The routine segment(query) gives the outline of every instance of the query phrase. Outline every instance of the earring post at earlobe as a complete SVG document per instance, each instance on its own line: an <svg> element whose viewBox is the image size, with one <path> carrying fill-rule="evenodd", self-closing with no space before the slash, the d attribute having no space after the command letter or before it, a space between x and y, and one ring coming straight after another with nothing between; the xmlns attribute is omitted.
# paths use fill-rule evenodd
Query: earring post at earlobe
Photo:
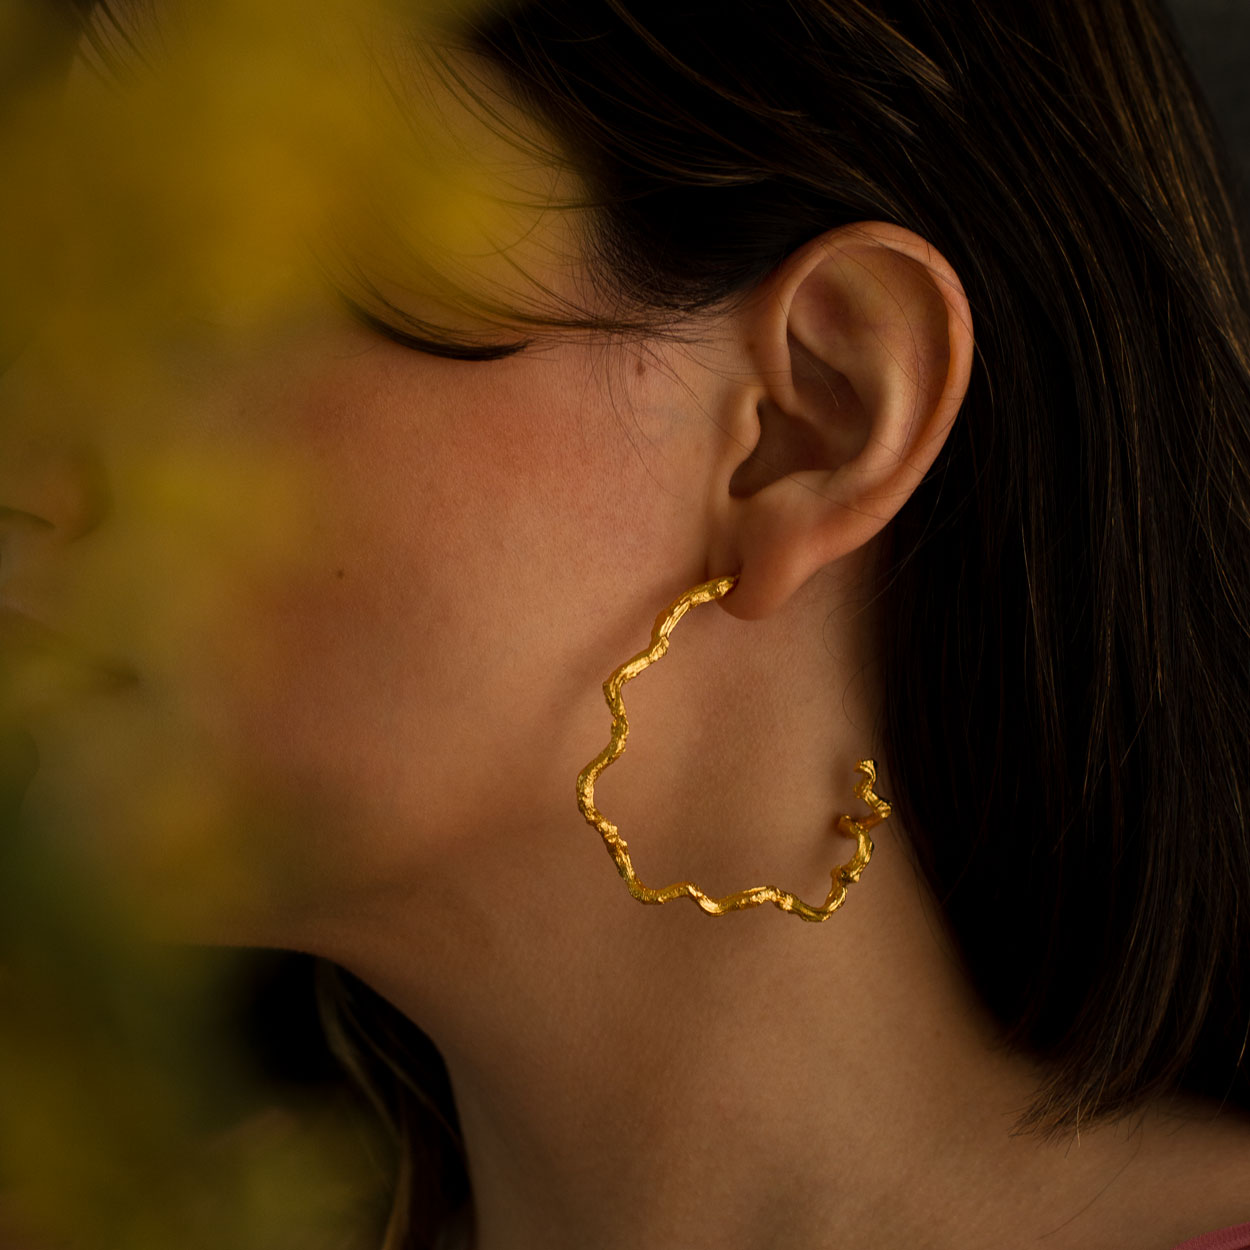
<svg viewBox="0 0 1250 1250"><path fill-rule="evenodd" d="M679 897L691 897L709 915L719 915L768 903L808 921L823 922L846 901L848 886L858 881L875 848L868 830L891 815L891 805L873 792L877 771L873 759L859 760L855 769L864 775L854 788L855 795L869 805L870 814L857 818L843 813L833 824L837 833L856 839L856 850L851 859L831 870L831 890L822 905L808 905L791 893L774 886L754 887L715 899L687 880L654 890L642 884L636 876L626 842L615 825L594 807L594 784L599 775L624 751L629 725L621 692L623 685L666 654L672 630L690 608L724 597L739 580L736 574L701 583L684 593L657 616L648 647L615 669L602 686L613 719L609 744L577 775L577 803L586 821L598 830L632 897L645 904L661 904Z"/></svg>

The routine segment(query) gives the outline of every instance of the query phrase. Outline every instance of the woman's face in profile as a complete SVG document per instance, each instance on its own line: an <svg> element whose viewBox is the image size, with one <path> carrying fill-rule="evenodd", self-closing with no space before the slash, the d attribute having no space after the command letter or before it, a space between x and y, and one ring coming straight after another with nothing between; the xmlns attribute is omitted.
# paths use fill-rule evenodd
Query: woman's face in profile
<svg viewBox="0 0 1250 1250"><path fill-rule="evenodd" d="M83 691L77 662L17 652L18 717L31 728L40 756L25 812L91 870L154 909L156 924L223 939L312 945L388 892L463 876L473 856L499 852L482 833L560 811L570 830L584 829L573 802L573 779L607 734L599 687L609 665L641 640L610 632L619 588L646 583L657 554L690 530L684 518L698 503L668 442L682 375L655 345L611 346L578 334L543 334L528 350L494 361L463 361L412 350L359 323L292 245L282 263L223 292L210 262L203 285L182 282L192 266L161 274L161 237L130 237L133 282L120 262L114 285L97 280L111 262L107 204L91 232L66 244L63 295L0 383L2 545L0 596L129 676ZM582 299L584 270L574 215L545 208L560 187L551 167L428 81L423 125L454 155L473 154L474 203L508 202L480 231L463 226L452 262L457 281L500 301ZM162 92L179 108L179 77L158 60L138 86L103 81L79 64L70 78L66 112L125 147L151 141L148 185L123 188L173 236L185 222L168 178L202 134L146 130ZM186 248L228 247L239 222L272 211L272 187L256 168L208 172L234 179L235 204L208 205ZM432 302L428 290L375 273L380 289L405 311L500 344L525 337ZM65 185L103 176L70 144ZM249 125L229 134L246 167ZM715 430L684 427L681 448ZM142 110L130 109L127 90L150 93ZM648 622L660 603L650 598L635 613Z"/></svg>

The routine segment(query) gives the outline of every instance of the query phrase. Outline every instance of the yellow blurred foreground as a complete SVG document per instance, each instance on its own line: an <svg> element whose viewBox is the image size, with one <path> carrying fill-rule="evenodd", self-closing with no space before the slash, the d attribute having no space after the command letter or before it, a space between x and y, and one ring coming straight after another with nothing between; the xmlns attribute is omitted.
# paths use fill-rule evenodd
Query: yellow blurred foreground
<svg viewBox="0 0 1250 1250"><path fill-rule="evenodd" d="M230 586L273 582L304 559L303 528L316 502L298 459L240 425L222 442L222 414L202 406L215 377L250 375L323 293L327 275L359 265L425 277L493 236L496 206L490 175L424 123L418 93L397 109L391 74L410 52L377 55L379 31L414 30L421 14L355 0L210 0L119 3L97 11L82 31L45 0L0 0L0 154L7 188L0 198L0 421L7 446L69 448L89 470L94 447L107 443L118 465L92 506L113 511L114 535L60 587L59 617L99 650L140 653L156 676L177 671L191 647L224 637L238 666L262 665L275 641L230 634ZM33 762L20 724L73 678L67 662L39 651L7 653L0 677L0 933L0 1249L253 1250L376 1246L387 1187L386 1152L355 1114L335 1105L278 1106L225 1025L234 976L232 958L154 940L171 918L252 890L251 906L274 888L238 797L201 769L195 742L171 743L166 754L136 762L104 720L81 731L61 773L45 760L39 813L16 807ZM20 513L22 465L8 464L16 493L0 503Z"/></svg>

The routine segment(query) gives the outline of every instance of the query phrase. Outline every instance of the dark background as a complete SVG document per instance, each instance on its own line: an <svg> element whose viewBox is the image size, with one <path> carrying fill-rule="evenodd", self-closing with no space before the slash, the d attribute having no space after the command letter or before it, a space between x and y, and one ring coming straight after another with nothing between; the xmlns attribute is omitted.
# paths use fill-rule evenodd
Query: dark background
<svg viewBox="0 0 1250 1250"><path fill-rule="evenodd" d="M1196 73L1207 94L1241 177L1244 217L1250 218L1250 0L1167 0Z"/></svg>

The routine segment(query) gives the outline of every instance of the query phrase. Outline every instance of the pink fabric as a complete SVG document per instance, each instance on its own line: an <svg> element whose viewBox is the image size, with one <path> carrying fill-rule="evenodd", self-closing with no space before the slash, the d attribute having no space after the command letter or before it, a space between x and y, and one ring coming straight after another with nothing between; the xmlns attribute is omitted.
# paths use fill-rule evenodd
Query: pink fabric
<svg viewBox="0 0 1250 1250"><path fill-rule="evenodd" d="M1185 1241L1173 1250L1250 1250L1250 1221L1208 1233Z"/></svg>

